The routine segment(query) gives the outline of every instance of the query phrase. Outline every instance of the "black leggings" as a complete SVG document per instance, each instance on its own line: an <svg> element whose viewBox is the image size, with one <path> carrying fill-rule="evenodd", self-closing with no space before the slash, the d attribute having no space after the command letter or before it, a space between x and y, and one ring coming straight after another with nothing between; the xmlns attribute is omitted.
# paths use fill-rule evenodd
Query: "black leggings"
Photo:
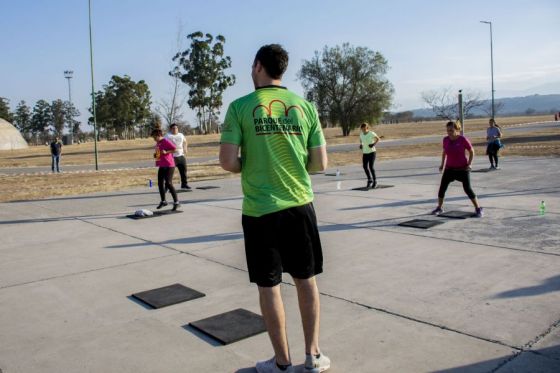
<svg viewBox="0 0 560 373"><path fill-rule="evenodd" d="M471 200L477 197L476 196L471 187L470 178L470 171L466 170L449 169L445 169L443 173L439 190L438 195L439 198L443 199L445 195L447 189L450 183L455 180L460 181L462 184L465 192Z"/></svg>
<svg viewBox="0 0 560 373"><path fill-rule="evenodd" d="M500 146L495 143L489 143L487 147L487 152L491 166L498 166L498 154L500 147Z"/></svg>
<svg viewBox="0 0 560 373"><path fill-rule="evenodd" d="M376 180L376 176L374 168L374 164L376 157L376 152L374 152L367 154L363 154L363 168L369 181L373 180L374 181Z"/></svg>
<svg viewBox="0 0 560 373"><path fill-rule="evenodd" d="M162 202L166 200L165 196L166 190L169 190L173 198L173 202L178 202L178 200L176 192L172 182L173 178L174 171L174 167L159 167L158 172L158 187L161 199Z"/></svg>

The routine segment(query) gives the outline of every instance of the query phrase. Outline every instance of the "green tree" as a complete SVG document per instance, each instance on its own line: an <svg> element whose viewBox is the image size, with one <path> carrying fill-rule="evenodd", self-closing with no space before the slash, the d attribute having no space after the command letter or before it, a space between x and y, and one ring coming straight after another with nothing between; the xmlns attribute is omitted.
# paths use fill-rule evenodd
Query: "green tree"
<svg viewBox="0 0 560 373"><path fill-rule="evenodd" d="M0 97L0 118L1 118L11 123L13 119L12 115L13 115L10 110L9 102L8 98Z"/></svg>
<svg viewBox="0 0 560 373"><path fill-rule="evenodd" d="M15 112L13 118L13 123L16 128L24 135L26 135L31 132L31 118L32 120L31 107L27 106L26 102L22 100L18 104Z"/></svg>
<svg viewBox="0 0 560 373"><path fill-rule="evenodd" d="M379 121L383 114L390 106L394 90L391 83L384 77L389 67L387 61L381 53L373 51L365 47L354 47L346 42L341 46L331 47L325 46L322 52L315 51L314 57L310 61L305 60L298 74L303 86L307 98L316 104L321 120L340 125L344 136L348 136L351 130L364 121L375 123Z"/></svg>
<svg viewBox="0 0 560 373"><path fill-rule="evenodd" d="M207 133L214 118L219 114L219 110L223 104L223 92L235 83L235 75L225 75L225 70L231 67L231 58L224 55L225 38L220 34L214 38L210 33L204 34L199 31L186 36L192 41L190 47L184 51L176 54L172 60L178 64L169 74L173 77L180 77L181 81L189 86L189 98L187 102L190 108L196 111L201 131Z"/></svg>
<svg viewBox="0 0 560 373"><path fill-rule="evenodd" d="M96 102L96 116L97 122L100 127L105 129L105 133L108 137L115 135L121 138L134 138L136 130L141 131L150 117L151 113L150 107L151 103L151 95L147 84L142 80L135 82L128 76L126 75L122 77L113 76L108 84L103 86L103 91L97 92L95 96Z"/></svg>
<svg viewBox="0 0 560 373"><path fill-rule="evenodd" d="M56 99L51 104L51 118L52 122L51 123L54 133L58 136L62 136L63 131L66 120L66 110L65 103L60 99Z"/></svg>
<svg viewBox="0 0 560 373"><path fill-rule="evenodd" d="M52 122L52 117L51 106L47 101L43 100L38 100L33 109L33 113L31 121L31 134L35 136L37 144L38 142L39 136L42 136L44 140L47 137L49 128Z"/></svg>
<svg viewBox="0 0 560 373"><path fill-rule="evenodd" d="M80 122L74 118L81 116L79 110L70 102L66 100L64 108L64 112L66 127L68 128L69 132L76 136L80 134Z"/></svg>

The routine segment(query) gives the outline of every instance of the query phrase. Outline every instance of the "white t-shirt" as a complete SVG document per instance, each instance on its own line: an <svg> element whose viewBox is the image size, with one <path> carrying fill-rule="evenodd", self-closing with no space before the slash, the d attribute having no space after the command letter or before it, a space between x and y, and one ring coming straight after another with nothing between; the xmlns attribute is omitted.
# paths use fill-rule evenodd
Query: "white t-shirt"
<svg viewBox="0 0 560 373"><path fill-rule="evenodd" d="M173 157L177 157L185 155L184 154L183 143L185 138L183 134L179 132L175 135L171 133L166 133L165 137L174 143L176 147L176 151L173 153Z"/></svg>

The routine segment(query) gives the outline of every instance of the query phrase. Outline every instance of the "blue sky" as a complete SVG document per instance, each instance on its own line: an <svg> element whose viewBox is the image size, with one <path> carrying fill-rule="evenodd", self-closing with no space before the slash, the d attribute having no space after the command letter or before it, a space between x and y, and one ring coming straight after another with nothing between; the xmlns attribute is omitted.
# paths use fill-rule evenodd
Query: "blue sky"
<svg viewBox="0 0 560 373"><path fill-rule="evenodd" d="M232 57L232 72L237 76L237 83L225 92L222 117L230 101L252 90L250 67L256 51L262 44L281 43L290 52L290 64L283 83L298 94L303 92L296 76L303 60L311 58L316 50L346 42L381 52L388 60L390 68L387 76L395 88L393 111L424 107L420 95L422 91L445 88L479 90L485 98L490 97L490 65L489 26L478 22L486 19L493 22L494 57L494 74L496 97L535 94L560 93L560 2L556 0L473 0L466 2L430 0L419 1L391 0L348 0L343 2L331 0L286 0L280 3L250 0L92 0L95 87L97 91L115 75L128 75L135 80L145 80L150 87L154 104L170 95L171 83L167 73L173 65L171 59L176 50L178 29L182 27L185 48L187 34L198 30L226 37L226 54ZM0 96L8 98L13 109L21 99L33 106L37 100L68 99L68 89L62 71L69 69L74 71L72 82L72 99L81 112L84 123L90 102L91 83L89 61L88 0L0 0L2 50L0 76ZM186 112L186 119L195 124L193 112Z"/></svg>

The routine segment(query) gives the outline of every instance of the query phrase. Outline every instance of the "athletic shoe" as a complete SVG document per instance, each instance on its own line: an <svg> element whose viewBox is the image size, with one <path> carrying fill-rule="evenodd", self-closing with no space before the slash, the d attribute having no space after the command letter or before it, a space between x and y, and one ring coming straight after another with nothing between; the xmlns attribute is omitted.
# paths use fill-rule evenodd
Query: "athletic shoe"
<svg viewBox="0 0 560 373"><path fill-rule="evenodd" d="M180 209L180 204L179 202L175 202L173 205L172 211L178 211L176 210Z"/></svg>
<svg viewBox="0 0 560 373"><path fill-rule="evenodd" d="M368 180L367 183L366 188L368 189L372 188L372 186L373 182L370 180Z"/></svg>
<svg viewBox="0 0 560 373"><path fill-rule="evenodd" d="M157 205L156 209L161 209L161 208L166 206L169 204L165 201L161 201L163 202L160 202L158 206Z"/></svg>
<svg viewBox="0 0 560 373"><path fill-rule="evenodd" d="M371 188L374 189L376 188L377 184L376 180L374 180L372 184Z"/></svg>
<svg viewBox="0 0 560 373"><path fill-rule="evenodd" d="M489 168L489 170L495 170L496 169L494 165L491 165Z"/></svg>
<svg viewBox="0 0 560 373"><path fill-rule="evenodd" d="M484 216L484 212L482 207L475 209L475 213L477 218L482 218Z"/></svg>
<svg viewBox="0 0 560 373"><path fill-rule="evenodd" d="M436 216L441 214L445 211L440 207L436 207L431 213L432 215L436 215Z"/></svg>
<svg viewBox="0 0 560 373"><path fill-rule="evenodd" d="M187 185L183 185L182 184L181 189L190 190L191 190L191 187Z"/></svg>
<svg viewBox="0 0 560 373"><path fill-rule="evenodd" d="M304 366L304 373L318 373L323 372L329 369L331 363L329 358L323 354L318 355L318 357L314 355L310 354L306 354L306 358Z"/></svg>
<svg viewBox="0 0 560 373"><path fill-rule="evenodd" d="M292 365L288 366L286 370L281 370L276 363L275 356L270 359L265 361L260 361L256 363L256 369L258 373L295 373L294 367Z"/></svg>
<svg viewBox="0 0 560 373"><path fill-rule="evenodd" d="M496 170L500 170L501 168L499 166L495 166L494 170L495 169Z"/></svg>

